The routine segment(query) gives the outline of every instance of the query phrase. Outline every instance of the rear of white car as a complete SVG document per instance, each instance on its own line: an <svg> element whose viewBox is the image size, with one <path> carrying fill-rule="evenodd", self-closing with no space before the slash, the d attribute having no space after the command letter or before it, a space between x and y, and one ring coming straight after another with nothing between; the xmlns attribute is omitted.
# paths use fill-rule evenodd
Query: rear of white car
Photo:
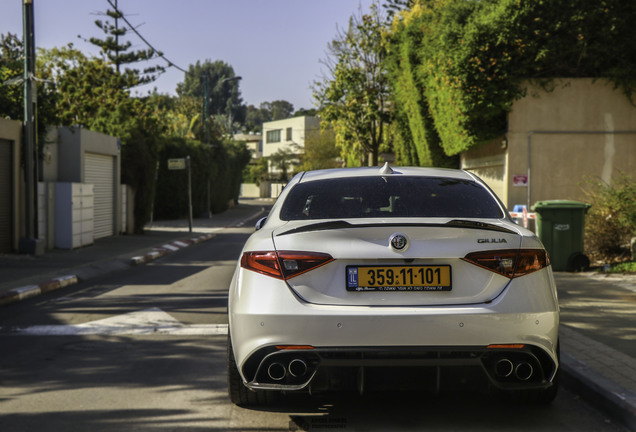
<svg viewBox="0 0 636 432"><path fill-rule="evenodd" d="M558 366L558 301L547 254L534 234L514 224L499 201L479 179L464 171L417 168L360 168L301 173L289 183L273 208L265 224L247 241L230 287L229 310L230 334L230 392L233 402L244 405L257 401L258 391L291 391L356 390L362 392L383 388L435 390L458 381L474 381L479 385L513 391L528 391L548 401L555 395Z"/></svg>

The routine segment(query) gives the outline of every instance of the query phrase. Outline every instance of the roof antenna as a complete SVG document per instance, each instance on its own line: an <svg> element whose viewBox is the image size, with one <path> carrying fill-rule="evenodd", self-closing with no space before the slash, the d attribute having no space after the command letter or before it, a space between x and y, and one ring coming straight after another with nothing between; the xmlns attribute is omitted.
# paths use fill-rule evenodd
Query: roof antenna
<svg viewBox="0 0 636 432"><path fill-rule="evenodd" d="M385 162L384 166L380 169L380 174L384 175L389 174L393 174L394 172L391 167L390 167L388 162Z"/></svg>

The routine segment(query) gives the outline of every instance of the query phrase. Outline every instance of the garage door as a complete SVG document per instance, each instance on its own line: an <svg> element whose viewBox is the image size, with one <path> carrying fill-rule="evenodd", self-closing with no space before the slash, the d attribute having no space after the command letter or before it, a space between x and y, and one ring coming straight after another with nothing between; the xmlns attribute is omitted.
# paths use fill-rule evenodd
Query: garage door
<svg viewBox="0 0 636 432"><path fill-rule="evenodd" d="M6 140L0 140L0 253L6 253L11 252L11 248L12 198L12 172L11 163L12 159L11 150L11 142Z"/></svg>
<svg viewBox="0 0 636 432"><path fill-rule="evenodd" d="M114 157L89 153L86 153L84 163L84 183L90 184L94 184L94 237L95 239L114 235Z"/></svg>

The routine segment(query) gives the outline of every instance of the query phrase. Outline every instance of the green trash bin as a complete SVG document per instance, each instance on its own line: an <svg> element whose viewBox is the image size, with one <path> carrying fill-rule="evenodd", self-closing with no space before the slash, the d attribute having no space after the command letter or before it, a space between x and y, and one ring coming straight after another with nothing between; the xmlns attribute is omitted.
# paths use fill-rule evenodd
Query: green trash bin
<svg viewBox="0 0 636 432"><path fill-rule="evenodd" d="M553 271L578 271L588 269L590 264L589 259L584 253L584 222L585 214L591 206L583 202L564 200L537 201L531 208L536 214L536 221L537 233L549 253Z"/></svg>

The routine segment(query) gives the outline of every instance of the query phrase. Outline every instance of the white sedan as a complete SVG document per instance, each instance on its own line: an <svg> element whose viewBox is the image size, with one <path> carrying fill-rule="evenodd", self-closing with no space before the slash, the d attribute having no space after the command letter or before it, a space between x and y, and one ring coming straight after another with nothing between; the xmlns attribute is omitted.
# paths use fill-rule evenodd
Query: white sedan
<svg viewBox="0 0 636 432"><path fill-rule="evenodd" d="M246 242L229 289L228 387L231 401L239 405L267 404L277 392L370 391L388 389L405 389L434 392L467 386L520 394L547 403L557 394L559 361L558 346L559 311L557 295L548 255L535 234L515 224L498 198L479 178L466 171L426 168L380 167L325 170L300 173L288 183L265 220L259 221L256 232Z"/></svg>

